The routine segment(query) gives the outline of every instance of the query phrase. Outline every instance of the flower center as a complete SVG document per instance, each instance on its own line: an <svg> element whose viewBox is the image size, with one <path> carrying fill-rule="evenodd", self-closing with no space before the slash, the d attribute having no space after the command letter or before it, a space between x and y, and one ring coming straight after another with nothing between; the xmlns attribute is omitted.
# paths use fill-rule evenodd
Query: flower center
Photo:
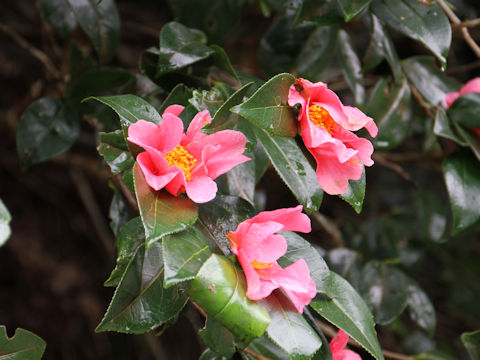
<svg viewBox="0 0 480 360"><path fill-rule="evenodd" d="M166 154L164 156L168 163L169 167L176 165L184 172L186 180L189 181L191 180L191 172L190 172L195 165L197 161L191 154L180 145L177 145L175 148Z"/></svg>
<svg viewBox="0 0 480 360"><path fill-rule="evenodd" d="M254 268L258 270L263 270L269 268L270 268L274 265L271 263L262 263L255 260L251 262L251 263Z"/></svg>
<svg viewBox="0 0 480 360"><path fill-rule="evenodd" d="M338 126L334 120L330 115L328 111L319 105L311 105L309 108L309 117L312 122L318 127L322 127L326 130L331 134L335 131L338 130Z"/></svg>

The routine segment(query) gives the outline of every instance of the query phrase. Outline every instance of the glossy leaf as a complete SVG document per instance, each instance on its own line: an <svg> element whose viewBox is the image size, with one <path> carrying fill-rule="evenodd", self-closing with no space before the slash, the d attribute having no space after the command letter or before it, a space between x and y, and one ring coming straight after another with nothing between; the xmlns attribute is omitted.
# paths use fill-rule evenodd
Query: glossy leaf
<svg viewBox="0 0 480 360"><path fill-rule="evenodd" d="M401 80L402 76L402 70L398 56L393 43L387 31L379 20L375 15L371 14L372 32L371 38L363 60L364 62L364 66L363 70L369 70L376 66L384 58L386 59L392 71L395 81Z"/></svg>
<svg viewBox="0 0 480 360"><path fill-rule="evenodd" d="M263 356L269 359L284 360L289 360L290 358L284 350L283 350L276 344L265 334L264 336L255 339L251 341L248 345L248 349L254 352L259 355ZM252 358L252 360L257 358Z"/></svg>
<svg viewBox="0 0 480 360"><path fill-rule="evenodd" d="M129 151L121 130L118 130L112 133L100 133L100 144L97 149L107 163L114 174L122 172L132 167L135 161L132 155Z"/></svg>
<svg viewBox="0 0 480 360"><path fill-rule="evenodd" d="M359 14L366 8L367 8L371 1L372 0L338 0L345 16L345 21L349 21Z"/></svg>
<svg viewBox="0 0 480 360"><path fill-rule="evenodd" d="M192 96L192 90L182 84L179 84L170 91L168 95L162 103L159 109L159 113L163 113L168 106L176 104L186 106L190 103L188 101Z"/></svg>
<svg viewBox="0 0 480 360"><path fill-rule="evenodd" d="M292 9L295 13L295 18L293 24L295 26L303 27L314 26L338 25L343 23L345 15L344 14L338 0L327 0L320 2L313 0L303 0L301 1L290 2Z"/></svg>
<svg viewBox="0 0 480 360"><path fill-rule="evenodd" d="M293 84L294 78L291 74L280 74L272 78L253 94L248 100L241 104L233 107L231 111L244 117L256 125L266 130L272 135L287 136L292 137L296 135L297 131L296 122L292 110L287 104L289 88Z"/></svg>
<svg viewBox="0 0 480 360"><path fill-rule="evenodd" d="M435 331L436 321L436 317L435 310L432 303L425 292L421 289L415 281L411 279L408 279L408 293L407 302L410 318L417 324L422 328L427 331L430 336L434 336L433 335Z"/></svg>
<svg viewBox="0 0 480 360"><path fill-rule="evenodd" d="M255 208L247 201L235 196L217 195L215 199L205 204L200 204L199 209L199 215L200 219L214 238L217 245L225 255L232 255L230 248L229 242L226 236L230 231L235 231L241 222L256 215Z"/></svg>
<svg viewBox="0 0 480 360"><path fill-rule="evenodd" d="M366 174L364 167L360 180L349 180L349 185L345 193L340 195L341 198L351 205L357 214L361 213L364 199L365 195L366 181Z"/></svg>
<svg viewBox="0 0 480 360"><path fill-rule="evenodd" d="M480 359L480 330L475 330L477 331L463 333L461 336L461 339L470 356L471 360L476 360Z"/></svg>
<svg viewBox="0 0 480 360"><path fill-rule="evenodd" d="M280 293L276 292L267 299L271 321L266 331L268 337L288 354L290 359L299 360L309 359L319 350L322 345L322 341L316 332L308 323L304 317L296 311L292 304Z"/></svg>
<svg viewBox="0 0 480 360"><path fill-rule="evenodd" d="M196 227L191 227L188 229L176 234L163 237L162 241L163 249L163 256L165 271L164 287L169 287L180 282L193 279L204 262L208 259L211 254L206 236Z"/></svg>
<svg viewBox="0 0 480 360"><path fill-rule="evenodd" d="M441 61L444 68L446 65L446 59L449 49L451 41L451 28L449 20L441 8L434 3L427 4L418 2L417 0L400 0L396 1L380 0L373 0L371 9L380 19L393 28L409 37L421 42Z"/></svg>
<svg viewBox="0 0 480 360"><path fill-rule="evenodd" d="M42 98L33 102L26 110L19 124L17 132L17 151L19 156L21 168L26 171L31 165L56 157L60 155L69 149L75 141L79 133L79 120L76 114L72 110L56 99L46 98Z"/></svg>
<svg viewBox="0 0 480 360"><path fill-rule="evenodd" d="M212 350L208 348L200 355L199 360L228 360L228 358L224 356L220 355L216 353Z"/></svg>
<svg viewBox="0 0 480 360"><path fill-rule="evenodd" d="M469 146L473 153L480 162L480 138L477 134L472 131L461 126L457 123L456 122L452 122L454 128L461 138L465 140L467 146Z"/></svg>
<svg viewBox="0 0 480 360"><path fill-rule="evenodd" d="M118 234L120 229L131 219L136 215L134 211L128 203L124 196L118 189L114 188L114 192L110 206L109 210L110 226L115 236Z"/></svg>
<svg viewBox="0 0 480 360"><path fill-rule="evenodd" d="M404 140L408 134L410 128L412 117L411 100L410 89L405 78L400 85L393 84L389 87L385 77L376 84L365 112L374 119L378 127L378 136L372 141L376 149L391 149L400 145Z"/></svg>
<svg viewBox="0 0 480 360"><path fill-rule="evenodd" d="M179 313L187 301L187 294L181 284L165 289L163 285L164 270L162 256L162 247L160 243L155 243L148 251L143 245L137 248L134 256L129 263L122 277L104 317L97 327L95 332L110 331L138 334L149 331L161 325Z"/></svg>
<svg viewBox="0 0 480 360"><path fill-rule="evenodd" d="M385 325L390 323L403 312L407 305L408 289L408 281L404 273L397 269L383 264L371 261L367 264L362 271L361 277L361 281L359 286L360 292L368 305L372 310L377 324Z"/></svg>
<svg viewBox="0 0 480 360"><path fill-rule="evenodd" d="M480 129L480 93L469 93L458 98L450 107L447 111L448 116L455 122L460 125L469 128Z"/></svg>
<svg viewBox="0 0 480 360"><path fill-rule="evenodd" d="M224 326L242 341L249 342L254 338L262 336L270 322L270 318L266 309L259 303L248 300L246 296L246 284L243 272L225 257L213 254L204 264L198 273L196 278L192 281L188 291L191 299L206 311L211 316Z"/></svg>
<svg viewBox="0 0 480 360"><path fill-rule="evenodd" d="M359 255L356 251L346 248L337 248L329 251L325 258L330 269L346 279L354 288L357 288L361 278L361 271L363 266L359 259Z"/></svg>
<svg viewBox="0 0 480 360"><path fill-rule="evenodd" d="M156 191L149 187L139 166L134 164L135 190L142 220L145 228L146 240L147 247L150 247L164 236L182 231L193 225L197 221L198 214L196 205L189 198L184 198L176 197L164 191Z"/></svg>
<svg viewBox="0 0 480 360"><path fill-rule="evenodd" d="M254 130L258 140L262 145L274 167L282 179L302 205L307 213L318 210L323 197L323 192L318 184L315 172L307 159L299 147L294 139L281 137L271 136L264 130L254 126Z"/></svg>
<svg viewBox="0 0 480 360"><path fill-rule="evenodd" d="M96 100L108 106L114 110L119 117L125 139L127 138L128 127L139 120L143 120L152 122L158 124L163 120L155 108L143 99L134 95L117 95L113 96L92 97L88 99Z"/></svg>
<svg viewBox="0 0 480 360"><path fill-rule="evenodd" d="M255 182L255 159L251 160L236 166L232 169L226 174L226 180L228 188L228 193L231 195L240 197L246 200L252 204L254 204ZM254 155L247 153L244 154L250 158Z"/></svg>
<svg viewBox="0 0 480 360"><path fill-rule="evenodd" d="M468 152L464 151L447 156L442 163L443 172L449 196L453 217L453 225L452 234L454 235L470 226L480 218L480 169L476 158Z"/></svg>
<svg viewBox="0 0 480 360"><path fill-rule="evenodd" d="M222 95L219 90L214 86L210 91L204 90L193 90L192 96L189 100L189 103L193 105L199 112L204 110L208 110L211 116L213 117L220 107L223 105L224 101Z"/></svg>
<svg viewBox="0 0 480 360"><path fill-rule="evenodd" d="M456 91L460 88L460 84L455 80L446 76L435 64L435 60L433 57L425 56L415 56L402 61L402 67L408 79L431 106L441 105L444 101L446 93Z"/></svg>
<svg viewBox="0 0 480 360"><path fill-rule="evenodd" d="M41 359L46 347L46 343L43 339L31 332L21 328L17 328L13 337L9 338L5 326L1 325L0 328L0 359L11 360L39 360Z"/></svg>
<svg viewBox="0 0 480 360"><path fill-rule="evenodd" d="M205 59L212 55L215 51L206 45L206 38L204 33L198 30L189 28L177 22L170 22L163 26L160 35L159 59L156 77L166 73L183 68L201 60Z"/></svg>
<svg viewBox="0 0 480 360"><path fill-rule="evenodd" d="M287 251L277 262L284 268L301 259L304 259L309 269L311 278L316 282L317 291L322 292L324 288L324 281L328 280L329 276L329 271L326 263L314 247L307 241L296 233L287 231L284 231L279 234L285 238L288 246Z"/></svg>
<svg viewBox="0 0 480 360"><path fill-rule="evenodd" d="M310 305L313 309L330 322L342 329L347 333L373 356L378 360L383 360L383 355L377 339L372 315L364 301L348 282L338 275L330 271L330 276L326 284L325 293L328 297L318 298L313 300Z"/></svg>
<svg viewBox="0 0 480 360"><path fill-rule="evenodd" d="M313 31L305 42L294 63L294 67L298 72L302 76L309 79L314 80L318 79L322 72L330 63L334 56L337 45L337 41L338 27L334 26L322 26Z"/></svg>
<svg viewBox="0 0 480 360"><path fill-rule="evenodd" d="M227 54L223 48L217 45L209 45L211 46L209 47L215 51L212 56L213 62L216 66L223 70L232 76L238 81L239 79L237 74L231 63L229 58Z"/></svg>
<svg viewBox="0 0 480 360"><path fill-rule="evenodd" d="M96 50L102 63L109 61L115 55L120 39L121 26L119 13L114 0L103 0L99 2L95 0L67 0L75 15L76 19L84 31L90 39Z"/></svg>
<svg viewBox="0 0 480 360"><path fill-rule="evenodd" d="M134 256L139 247L145 242L145 235L143 225L140 217L136 217L127 222L120 230L116 239L117 256L115 268L112 270L111 274L104 284L106 286L117 286L133 256Z"/></svg>
<svg viewBox="0 0 480 360"><path fill-rule="evenodd" d="M452 128L449 118L443 108L437 106L435 116L434 127L433 132L434 130L435 135L449 139L454 141L460 145L464 146L468 145L464 138L455 132L455 127Z"/></svg>
<svg viewBox="0 0 480 360"><path fill-rule="evenodd" d="M342 66L343 72L348 85L354 95L355 104L363 104L365 101L365 91L362 71L360 61L356 53L351 39L347 32L341 29L338 34L338 38L339 50L338 57Z"/></svg>
<svg viewBox="0 0 480 360"><path fill-rule="evenodd" d="M10 226L9 224L11 220L11 216L8 210L2 200L0 198L0 247L5 244L5 243L8 239L10 237L11 231Z"/></svg>
<svg viewBox="0 0 480 360"><path fill-rule="evenodd" d="M62 38L69 36L77 26L77 22L75 16L67 0L39 0L38 4L40 9L42 13L43 18L51 25L56 35L60 36Z"/></svg>
<svg viewBox="0 0 480 360"><path fill-rule="evenodd" d="M235 352L235 339L232 333L212 317L208 316L207 317L204 328L199 331L199 335L208 347L216 353L227 358L231 358Z"/></svg>

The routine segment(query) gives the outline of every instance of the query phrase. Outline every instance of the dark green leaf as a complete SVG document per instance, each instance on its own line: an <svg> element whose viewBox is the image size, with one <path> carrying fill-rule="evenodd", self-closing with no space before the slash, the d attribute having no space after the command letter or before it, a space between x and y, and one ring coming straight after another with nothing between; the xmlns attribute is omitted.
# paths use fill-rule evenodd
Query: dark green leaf
<svg viewBox="0 0 480 360"><path fill-rule="evenodd" d="M198 30L189 28L177 22L171 22L164 25L160 33L160 41L158 69L156 75L157 77L163 74L180 69L207 58L212 55L215 51L206 45L206 38L204 33Z"/></svg>
<svg viewBox="0 0 480 360"><path fill-rule="evenodd" d="M371 39L364 57L364 71L372 69L384 58L386 59L389 64L396 82L402 79L402 70L399 59L392 41L388 33L376 16L371 13L372 31Z"/></svg>
<svg viewBox="0 0 480 360"><path fill-rule="evenodd" d="M111 220L110 227L116 237L119 231L130 219L134 217L134 213L130 206L127 202L125 198L122 194L118 189L114 188L114 192L110 206L109 211L109 216Z"/></svg>
<svg viewBox="0 0 480 360"><path fill-rule="evenodd" d="M168 106L176 104L179 105L186 106L190 103L188 101L192 96L192 92L189 88L182 84L179 84L173 88L160 106L159 111L162 114Z"/></svg>
<svg viewBox="0 0 480 360"><path fill-rule="evenodd" d="M270 318L266 309L261 305L255 302L248 300L246 296L246 284L243 272L226 258L215 254L213 254L204 264L198 273L196 278L192 281L188 292L192 299L210 315L223 325L242 341L249 342L254 338L262 336L270 322Z"/></svg>
<svg viewBox="0 0 480 360"><path fill-rule="evenodd" d="M2 200L0 198L0 247L5 244L5 243L8 239L10 237L11 231L10 226L9 224L11 220L11 216L8 210Z"/></svg>
<svg viewBox="0 0 480 360"><path fill-rule="evenodd" d="M330 278L326 283L325 293L330 299L321 298L313 300L310 305L316 311L322 316L329 321L346 332L363 347L374 357L378 360L384 359L381 349L377 339L372 315L364 301L348 282L338 275L330 271Z"/></svg>
<svg viewBox="0 0 480 360"><path fill-rule="evenodd" d="M28 331L21 328L17 328L13 337L9 338L7 334L6 327L2 325L0 328L0 359L11 360L40 360L46 348L46 344L44 340L38 336Z"/></svg>
<svg viewBox="0 0 480 360"><path fill-rule="evenodd" d="M455 80L448 77L440 70L435 65L435 60L433 57L425 56L415 56L402 61L403 69L409 81L417 88L420 93L431 106L435 106L443 104L446 93L459 90L460 84Z"/></svg>
<svg viewBox="0 0 480 360"><path fill-rule="evenodd" d="M73 83L80 77L84 74L94 69L98 66L93 58L89 55L84 53L77 43L73 39L70 45L69 58L69 83ZM66 2L68 0L62 0Z"/></svg>
<svg viewBox="0 0 480 360"><path fill-rule="evenodd" d="M271 320L266 332L267 336L287 353L291 359L300 360L309 359L319 350L322 345L322 341L316 332L308 323L302 315L297 312L293 306L282 294L276 293L268 298L267 302L269 306L269 311Z"/></svg>
<svg viewBox="0 0 480 360"><path fill-rule="evenodd" d="M468 352L472 360L476 360L480 359L480 330L475 330L477 331L463 333L461 336L462 341Z"/></svg>
<svg viewBox="0 0 480 360"><path fill-rule="evenodd" d="M224 356L220 355L216 353L212 350L208 348L201 354L199 360L228 360L228 358Z"/></svg>
<svg viewBox="0 0 480 360"><path fill-rule="evenodd" d="M295 61L294 67L300 75L306 78L314 80L319 79L322 72L330 63L335 53L337 42L338 27L334 26L324 26L316 29L311 33L305 42Z"/></svg>
<svg viewBox="0 0 480 360"><path fill-rule="evenodd" d="M329 271L327 265L323 259L311 244L296 233L287 231L284 231L280 233L287 241L288 249L286 253L277 261L281 266L285 267L301 259L305 260L309 269L311 278L315 281L317 289L320 293L324 288L323 282L329 279Z"/></svg>
<svg viewBox="0 0 480 360"><path fill-rule="evenodd" d="M68 84L66 97L72 105L81 112L91 114L100 111L99 104L90 102L81 102L84 98L92 96L109 95L125 91L126 88L134 82L135 78L134 74L122 69L112 68L97 68L86 72L76 78Z"/></svg>
<svg viewBox="0 0 480 360"><path fill-rule="evenodd" d="M115 292L105 316L97 327L95 332L112 331L137 334L149 331L159 326L180 312L188 298L185 290L180 284L165 289L163 285L163 275L164 271L162 257L162 247L160 243L155 243L148 251L143 245L138 248L126 269Z"/></svg>
<svg viewBox="0 0 480 360"><path fill-rule="evenodd" d="M222 69L239 81L239 80L238 76L232 65L228 56L223 48L217 45L212 45L209 47L215 51L212 56L214 64L221 69Z"/></svg>
<svg viewBox="0 0 480 360"><path fill-rule="evenodd" d="M134 256L137 250L145 241L145 235L143 226L140 216L132 219L123 226L119 232L116 241L117 254L116 265L108 279L105 281L104 286L110 287L111 286L117 286L133 256Z"/></svg>
<svg viewBox="0 0 480 360"><path fill-rule="evenodd" d="M176 197L164 191L156 191L149 187L139 166L134 164L135 190L140 212L145 229L146 241L147 248L151 247L154 243L160 240L164 236L182 231L193 225L196 221L198 216L197 207L190 199Z"/></svg>
<svg viewBox="0 0 480 360"><path fill-rule="evenodd" d="M450 107L447 112L448 116L455 122L462 126L476 129L480 129L480 93L469 93L458 98Z"/></svg>
<svg viewBox="0 0 480 360"><path fill-rule="evenodd" d="M408 293L407 302L410 318L417 324L428 332L431 337L435 333L436 320L436 316L434 307L427 295L418 285L414 280L408 278Z"/></svg>
<svg viewBox="0 0 480 360"><path fill-rule="evenodd" d="M442 165L445 181L450 199L450 203L453 215L453 226L452 233L453 235L465 229L477 221L480 217L480 170L477 159L470 153L466 151L450 155L444 159Z"/></svg>
<svg viewBox="0 0 480 360"><path fill-rule="evenodd" d="M120 39L121 26L119 13L114 0L104 0L99 3L95 0L67 0L75 15L76 19L92 42L99 56L101 62L104 63L111 59L115 55Z"/></svg>
<svg viewBox="0 0 480 360"><path fill-rule="evenodd" d="M70 7L67 0L39 0L38 4L40 9L42 13L43 18L51 25L56 35L60 36L62 38L69 36L77 26L75 15Z"/></svg>
<svg viewBox="0 0 480 360"><path fill-rule="evenodd" d="M454 122L452 122L454 127L456 131L460 136L460 137L464 139L466 143L470 148L478 160L479 162L480 160L480 136L472 131L468 130Z"/></svg>
<svg viewBox="0 0 480 360"><path fill-rule="evenodd" d="M395 1L381 0L374 0L371 7L372 11L384 22L396 30L401 32L407 36L423 43L442 63L444 68L446 65L446 59L449 49L451 41L451 28L449 20L441 8L434 3L427 4L418 2L417 0L399 0Z"/></svg>
<svg viewBox="0 0 480 360"><path fill-rule="evenodd" d="M404 273L397 269L377 262L371 261L363 268L361 276L361 281L359 286L360 292L372 311L378 324L385 325L391 322L403 312L407 305L408 288L408 281Z"/></svg>
<svg viewBox="0 0 480 360"><path fill-rule="evenodd" d="M226 174L226 180L228 188L228 194L240 197L248 201L252 204L254 204L255 182L255 159L241 164L236 166L232 169ZM246 153L245 155L251 158L254 155Z"/></svg>
<svg viewBox="0 0 480 360"><path fill-rule="evenodd" d="M248 348L257 354L264 356L269 359L284 360L289 360L290 358L285 352L266 335L262 336L253 340L248 344Z"/></svg>
<svg viewBox="0 0 480 360"><path fill-rule="evenodd" d="M125 138L127 138L128 127L139 120L144 120L159 124L162 120L156 109L143 99L134 95L118 95L114 96L93 97L89 99L96 100L112 108L119 116Z"/></svg>
<svg viewBox="0 0 480 360"><path fill-rule="evenodd" d="M190 227L190 228L177 234L165 236L162 240L165 272L164 286L169 287L180 282L193 279L204 262L208 259L211 254L206 236L196 227Z"/></svg>
<svg viewBox="0 0 480 360"><path fill-rule="evenodd" d="M70 109L61 102L55 99L47 98L42 98L32 103L26 110L23 117L20 121L17 132L17 149L22 169L26 170L32 165L55 157L60 155L70 148L78 136L79 132L79 121L77 115Z"/></svg>
<svg viewBox="0 0 480 360"><path fill-rule="evenodd" d="M255 208L247 201L238 197L234 196L217 195L215 199L205 204L200 204L199 209L199 217L210 233L211 233L217 244L224 254L231 255L229 242L226 236L230 231L235 231L238 225L245 220L256 215Z"/></svg>
<svg viewBox="0 0 480 360"><path fill-rule="evenodd" d="M223 105L224 101L222 95L219 90L214 86L210 91L204 90L193 90L192 96L189 100L189 103L193 105L196 109L198 111L208 110L211 116L214 116L218 109Z"/></svg>
<svg viewBox="0 0 480 360"><path fill-rule="evenodd" d="M358 288L361 276L361 271L363 266L359 259L359 255L356 251L345 248L337 248L329 251L326 257L327 263L331 270L337 273L341 276L345 278L354 288Z"/></svg>
<svg viewBox="0 0 480 360"><path fill-rule="evenodd" d="M349 180L349 185L345 193L340 195L341 198L351 205L358 215L362 210L365 193L366 183L366 175L365 168L364 168L360 179L355 181L356 180Z"/></svg>
<svg viewBox="0 0 480 360"><path fill-rule="evenodd" d="M429 351L421 353L412 357L415 360L454 360L454 359L450 354L446 354L446 353L439 350L431 350L433 351Z"/></svg>
<svg viewBox="0 0 480 360"><path fill-rule="evenodd" d="M207 317L204 328L199 331L199 335L208 347L216 353L223 356L230 359L235 352L235 345L234 341L235 339L232 333L212 317L208 316Z"/></svg>
<svg viewBox="0 0 480 360"><path fill-rule="evenodd" d="M97 149L101 155L102 155L114 174L122 172L132 167L135 161L132 155L129 151L121 130L109 133L100 133L100 144Z"/></svg>
<svg viewBox="0 0 480 360"><path fill-rule="evenodd" d="M468 144L464 139L455 132L454 128L451 127L449 117L446 116L445 110L440 107L437 107L436 110L434 126L434 133L438 136L440 136L454 141L460 145L467 146Z"/></svg>
<svg viewBox="0 0 480 360"><path fill-rule="evenodd" d="M287 104L289 88L294 83L294 76L286 74L280 74L272 78L253 94L248 100L241 104L233 107L231 111L244 117L252 122L256 125L266 130L273 135L294 137L297 132L297 125L292 110Z"/></svg>
<svg viewBox="0 0 480 360"><path fill-rule="evenodd" d="M374 119L379 129L377 137L372 141L376 149L391 149L401 144L408 134L410 128L412 117L410 88L405 77L400 85L393 84L389 87L386 79L382 78L376 85L371 96L370 101L365 112Z"/></svg>
<svg viewBox="0 0 480 360"><path fill-rule="evenodd" d="M344 14L339 4L338 0L326 0L320 2L316 0L303 0L290 3L297 4L295 9L291 9L295 11L295 18L293 24L295 26L302 26L300 27L313 26L337 25L344 23Z"/></svg>
<svg viewBox="0 0 480 360"><path fill-rule="evenodd" d="M276 170L282 179L296 197L299 203L303 205L306 212L309 213L318 210L323 197L323 192L318 184L315 172L307 159L299 147L294 139L281 137L271 136L264 130L255 126L254 130L258 140L262 145Z"/></svg>
<svg viewBox="0 0 480 360"><path fill-rule="evenodd" d="M338 0L345 16L345 21L349 21L359 14L360 12L366 8L367 8L371 1L372 0Z"/></svg>
<svg viewBox="0 0 480 360"><path fill-rule="evenodd" d="M338 34L338 39L339 49L338 56L347 82L354 95L355 104L363 104L365 101L365 92L363 76L360 61L356 53L351 39L347 32L341 29Z"/></svg>

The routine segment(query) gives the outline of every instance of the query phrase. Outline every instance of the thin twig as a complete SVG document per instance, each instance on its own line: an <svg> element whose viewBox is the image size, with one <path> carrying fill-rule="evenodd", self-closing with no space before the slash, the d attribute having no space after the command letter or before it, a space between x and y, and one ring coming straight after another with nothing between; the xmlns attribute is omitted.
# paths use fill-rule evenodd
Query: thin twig
<svg viewBox="0 0 480 360"><path fill-rule="evenodd" d="M342 239L341 231L338 228L334 223L323 215L318 212L313 212L312 215L313 219L319 223L328 234L332 236L332 239L336 247L345 247L345 245Z"/></svg>
<svg viewBox="0 0 480 360"><path fill-rule="evenodd" d="M467 72L475 69L480 68L480 61L476 61L470 63L453 67L446 69L446 74L451 75L459 74Z"/></svg>
<svg viewBox="0 0 480 360"><path fill-rule="evenodd" d="M453 11L445 2L444 0L437 0L438 4L449 18L452 23L454 27L459 27L461 32L464 39L476 55L476 56L480 58L480 48L468 31L467 27L461 25L461 21Z"/></svg>
<svg viewBox="0 0 480 360"><path fill-rule="evenodd" d="M412 180L407 172L399 165L386 159L382 154L374 153L372 156L373 160L380 165L381 165L392 170L402 177L402 178L416 188L418 188L418 185Z"/></svg>
<svg viewBox="0 0 480 360"><path fill-rule="evenodd" d="M115 184L120 190L130 205L137 213L139 212L139 208L135 197L131 190L125 185L120 174L116 174L113 178L113 180Z"/></svg>
<svg viewBox="0 0 480 360"><path fill-rule="evenodd" d="M419 92L414 86L410 84L409 88L410 87L412 94L415 98L419 104L425 112L429 118L434 119L434 116L430 108L425 102L422 95Z"/></svg>
<svg viewBox="0 0 480 360"><path fill-rule="evenodd" d="M454 24L455 27L475 27L480 25L480 18L476 18L476 19L467 20L463 21L458 24Z"/></svg>
<svg viewBox="0 0 480 360"><path fill-rule="evenodd" d="M6 24L0 23L0 30L9 35L12 39L16 41L18 45L19 45L30 53L34 57L42 63L46 70L53 78L58 80L61 76L54 65L46 54L37 48L32 45L27 41L19 34L14 30Z"/></svg>
<svg viewBox="0 0 480 360"><path fill-rule="evenodd" d="M246 348L242 350L244 351L243 352L247 353L251 355L257 359L260 360L271 360L270 358L266 357L265 357L254 352L247 348Z"/></svg>

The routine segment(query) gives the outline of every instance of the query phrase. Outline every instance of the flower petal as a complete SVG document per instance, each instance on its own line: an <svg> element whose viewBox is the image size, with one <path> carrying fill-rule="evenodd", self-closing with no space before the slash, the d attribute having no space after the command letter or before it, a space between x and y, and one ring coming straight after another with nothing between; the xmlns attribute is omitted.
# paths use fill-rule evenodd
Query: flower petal
<svg viewBox="0 0 480 360"><path fill-rule="evenodd" d="M307 233L311 231L311 223L309 217L305 214L302 213L303 207L300 205L292 208L287 208L279 209L271 211L264 211L252 218L245 221L251 224L272 221L282 224L282 228L278 231L284 230L291 231L296 231L300 232Z"/></svg>
<svg viewBox="0 0 480 360"><path fill-rule="evenodd" d="M378 133L378 129L373 119L364 114L362 111L355 107L348 106L344 106L343 110L347 117L347 122L341 123L341 125L344 129L352 131L356 131L360 129L365 127L369 133L372 137L376 137L377 133Z"/></svg>
<svg viewBox="0 0 480 360"><path fill-rule="evenodd" d="M480 93L480 76L469 81L461 88L460 92L460 96L462 96L468 93Z"/></svg>
<svg viewBox="0 0 480 360"><path fill-rule="evenodd" d="M194 141L199 141L204 140L202 139L208 135L201 133L201 128L208 124L212 121L210 114L208 110L203 110L195 115L195 116L190 123L185 136L182 139L182 145L187 144Z"/></svg>
<svg viewBox="0 0 480 360"><path fill-rule="evenodd" d="M268 280L262 280L243 251L243 249L240 249L237 256L240 264L245 274L246 279L247 283L247 289L246 296L251 300L259 300L269 296L274 289L279 288L275 284Z"/></svg>
<svg viewBox="0 0 480 360"><path fill-rule="evenodd" d="M135 123L131 124L128 128L128 135L127 140L130 142L145 148L145 146L150 146L154 148L158 148L159 140L161 132L159 125L143 120L139 120Z"/></svg>
<svg viewBox="0 0 480 360"><path fill-rule="evenodd" d="M168 106L164 111L161 117L166 114L171 114L175 116L179 116L179 115L184 109L184 107L180 105L175 104Z"/></svg>
<svg viewBox="0 0 480 360"><path fill-rule="evenodd" d="M150 187L157 191L163 188L177 175L176 171L167 167L167 171L161 172L155 164L155 162L152 158L148 152L141 152L137 157L137 161L141 169L147 183Z"/></svg>
<svg viewBox="0 0 480 360"><path fill-rule="evenodd" d="M217 186L215 182L211 178L207 177L200 177L187 182L185 186L187 195L191 200L197 203L204 203L209 201L216 197L217 190Z"/></svg>
<svg viewBox="0 0 480 360"><path fill-rule="evenodd" d="M167 153L175 148L179 144L182 138L184 129L182 120L177 116L170 113L163 113L163 122L159 125L160 129L158 149L164 153Z"/></svg>
<svg viewBox="0 0 480 360"><path fill-rule="evenodd" d="M277 222L271 221L266 222L255 223L250 226L247 234L243 237L242 248L245 254L251 261L255 260L262 263L272 263L285 254L287 250L287 243L284 237L279 235L274 235L274 233L282 229L283 225Z"/></svg>

